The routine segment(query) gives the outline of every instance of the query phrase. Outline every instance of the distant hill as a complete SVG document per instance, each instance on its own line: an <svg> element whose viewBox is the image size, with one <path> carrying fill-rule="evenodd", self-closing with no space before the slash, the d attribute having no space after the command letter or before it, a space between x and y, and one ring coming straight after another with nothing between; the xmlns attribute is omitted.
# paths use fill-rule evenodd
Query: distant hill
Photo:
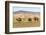
<svg viewBox="0 0 46 35"><path fill-rule="evenodd" d="M36 12L28 11L15 11L17 12L13 12L13 14L24 13L32 14L36 14L40 15L40 12Z"/></svg>

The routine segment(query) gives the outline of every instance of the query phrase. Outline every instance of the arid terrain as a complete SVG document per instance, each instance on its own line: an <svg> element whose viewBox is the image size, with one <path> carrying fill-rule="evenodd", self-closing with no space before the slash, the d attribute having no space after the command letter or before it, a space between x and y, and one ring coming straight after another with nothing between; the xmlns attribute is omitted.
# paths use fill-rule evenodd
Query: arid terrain
<svg viewBox="0 0 46 35"><path fill-rule="evenodd" d="M26 13L19 13L14 15L13 16L13 28L25 27L39 27L40 25L40 15L36 14Z"/></svg>

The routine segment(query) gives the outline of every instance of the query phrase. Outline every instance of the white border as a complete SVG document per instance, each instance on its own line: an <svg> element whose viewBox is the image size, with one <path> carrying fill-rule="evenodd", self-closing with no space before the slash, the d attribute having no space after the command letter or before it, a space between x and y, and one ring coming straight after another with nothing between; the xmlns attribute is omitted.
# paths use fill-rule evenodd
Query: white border
<svg viewBox="0 0 46 35"><path fill-rule="evenodd" d="M9 11L10 14L9 19L10 17L9 21L10 19L9 26L9 31L11 32L15 32L26 31L32 31L43 30L43 5L39 5L27 4L19 4L15 3L11 3L10 2L9 7L10 11L9 9L10 13ZM13 8L12 7L14 6L25 7L40 7L41 8L40 17L40 27L32 27L20 28L13 28Z"/></svg>

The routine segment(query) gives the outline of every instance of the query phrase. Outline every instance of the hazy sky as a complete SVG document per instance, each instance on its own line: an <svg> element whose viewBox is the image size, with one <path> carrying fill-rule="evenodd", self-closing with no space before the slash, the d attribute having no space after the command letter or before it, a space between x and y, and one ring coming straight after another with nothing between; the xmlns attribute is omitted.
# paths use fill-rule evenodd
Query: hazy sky
<svg viewBox="0 0 46 35"><path fill-rule="evenodd" d="M41 10L40 7L13 7L13 12L20 11L18 10L27 11L38 12L42 11Z"/></svg>

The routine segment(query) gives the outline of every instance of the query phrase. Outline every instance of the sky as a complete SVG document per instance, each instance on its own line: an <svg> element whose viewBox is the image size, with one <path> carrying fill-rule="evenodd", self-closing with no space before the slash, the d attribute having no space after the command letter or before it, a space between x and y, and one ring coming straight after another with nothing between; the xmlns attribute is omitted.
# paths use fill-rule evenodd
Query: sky
<svg viewBox="0 0 46 35"><path fill-rule="evenodd" d="M29 11L36 12L40 12L41 10L41 8L39 7L13 7L13 12L20 11L20 10L23 11Z"/></svg>

